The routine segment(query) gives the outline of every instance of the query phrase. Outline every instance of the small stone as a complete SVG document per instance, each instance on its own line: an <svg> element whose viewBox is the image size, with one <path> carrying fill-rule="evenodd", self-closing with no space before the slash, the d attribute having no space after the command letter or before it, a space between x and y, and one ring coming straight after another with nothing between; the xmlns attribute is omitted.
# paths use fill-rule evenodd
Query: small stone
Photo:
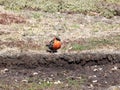
<svg viewBox="0 0 120 90"><path fill-rule="evenodd" d="M5 69L1 70L1 73L5 73L9 71L6 67Z"/></svg>
<svg viewBox="0 0 120 90"><path fill-rule="evenodd" d="M90 84L90 87L93 88L93 84Z"/></svg>
<svg viewBox="0 0 120 90"><path fill-rule="evenodd" d="M52 77L55 75L51 74L51 78Z"/></svg>
<svg viewBox="0 0 120 90"><path fill-rule="evenodd" d="M36 72L34 72L33 75L38 75L38 73Z"/></svg>
<svg viewBox="0 0 120 90"><path fill-rule="evenodd" d="M6 67L4 70L5 72L9 71Z"/></svg>
<svg viewBox="0 0 120 90"><path fill-rule="evenodd" d="M97 65L93 66L96 67L97 67Z"/></svg>
<svg viewBox="0 0 120 90"><path fill-rule="evenodd" d="M27 83L29 81L25 79L23 80L22 81L22 82Z"/></svg>
<svg viewBox="0 0 120 90"><path fill-rule="evenodd" d="M54 82L54 84L61 84L61 81L57 80L59 81Z"/></svg>
<svg viewBox="0 0 120 90"><path fill-rule="evenodd" d="M93 69L93 71L98 71L98 69Z"/></svg>
<svg viewBox="0 0 120 90"><path fill-rule="evenodd" d="M104 69L103 68L99 68L100 71Z"/></svg>
<svg viewBox="0 0 120 90"><path fill-rule="evenodd" d="M42 84L40 81L38 84Z"/></svg>
<svg viewBox="0 0 120 90"><path fill-rule="evenodd" d="M49 82L51 81L47 81L47 84L51 83Z"/></svg>
<svg viewBox="0 0 120 90"><path fill-rule="evenodd" d="M18 82L17 78L16 80L15 78L15 82Z"/></svg>
<svg viewBox="0 0 120 90"><path fill-rule="evenodd" d="M98 77L95 75L93 75L93 77Z"/></svg>
<svg viewBox="0 0 120 90"><path fill-rule="evenodd" d="M77 79L82 79L82 77L77 77Z"/></svg>
<svg viewBox="0 0 120 90"><path fill-rule="evenodd" d="M110 70L114 70L113 71L118 69L119 68L115 66Z"/></svg>
<svg viewBox="0 0 120 90"><path fill-rule="evenodd" d="M95 83L98 81L96 80L91 81L94 83Z"/></svg>
<svg viewBox="0 0 120 90"><path fill-rule="evenodd" d="M105 81L106 84L109 82Z"/></svg>
<svg viewBox="0 0 120 90"><path fill-rule="evenodd" d="M74 47L70 47L68 49L70 50Z"/></svg>
<svg viewBox="0 0 120 90"><path fill-rule="evenodd" d="M93 76L88 76L88 80L89 79L93 78Z"/></svg>

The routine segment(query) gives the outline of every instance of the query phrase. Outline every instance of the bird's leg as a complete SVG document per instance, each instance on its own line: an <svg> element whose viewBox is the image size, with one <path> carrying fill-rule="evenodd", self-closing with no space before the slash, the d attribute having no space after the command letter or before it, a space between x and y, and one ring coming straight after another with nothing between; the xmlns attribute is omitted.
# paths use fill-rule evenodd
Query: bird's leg
<svg viewBox="0 0 120 90"><path fill-rule="evenodd" d="M52 50L53 53L56 53L58 51L56 50Z"/></svg>
<svg viewBox="0 0 120 90"><path fill-rule="evenodd" d="M46 51L51 53L51 51L52 50L48 49Z"/></svg>
<svg viewBox="0 0 120 90"><path fill-rule="evenodd" d="M56 51L58 50L53 50L47 49L47 52L54 53L58 52Z"/></svg>

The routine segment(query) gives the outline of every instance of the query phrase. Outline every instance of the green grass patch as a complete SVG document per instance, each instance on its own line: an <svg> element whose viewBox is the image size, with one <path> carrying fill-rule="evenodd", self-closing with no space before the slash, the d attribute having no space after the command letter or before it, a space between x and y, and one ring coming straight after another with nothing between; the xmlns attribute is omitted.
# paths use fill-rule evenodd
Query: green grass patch
<svg viewBox="0 0 120 90"><path fill-rule="evenodd" d="M91 39L93 40L89 40L91 41L89 42L91 46L96 46L94 47L98 46L102 46L115 44L113 43L115 42L109 39Z"/></svg>
<svg viewBox="0 0 120 90"><path fill-rule="evenodd" d="M72 50L81 50L79 51L83 50L87 50L94 49L102 47L110 46L114 47L118 47L119 49L120 45L120 36L118 36L120 35L108 38L103 39L95 38L87 40L85 43L81 44L75 43L70 46L72 46Z"/></svg>
<svg viewBox="0 0 120 90"><path fill-rule="evenodd" d="M1 83L0 85L0 89L3 90L59 90L60 88L60 90L64 88L66 90L70 87L71 88L73 88L73 90L76 89L74 90L78 89L76 90L80 89L82 84L84 84L85 80L86 79L81 78L83 79L73 79L70 78L66 79L63 83L59 84L54 84L54 82L43 81L39 83L31 82L32 83L24 82L18 82L20 83L16 82L13 82L8 84L4 83Z"/></svg>
<svg viewBox="0 0 120 90"><path fill-rule="evenodd" d="M86 27L93 28L93 32L104 31L115 30L119 28L120 28L120 25L118 24L110 24L103 22L98 22L91 24Z"/></svg>
<svg viewBox="0 0 120 90"><path fill-rule="evenodd" d="M73 24L71 27L71 28L78 29L80 28L80 25L78 24Z"/></svg>
<svg viewBox="0 0 120 90"><path fill-rule="evenodd" d="M33 83L35 82L29 83L24 83L20 82L22 83L17 83L6 85L8 84L0 84L0 89L5 90L41 90L46 89L52 87L53 84L52 83L44 82L40 83L42 84Z"/></svg>
<svg viewBox="0 0 120 90"><path fill-rule="evenodd" d="M41 19L42 15L38 12L34 12L33 14L32 12L32 17L36 19Z"/></svg>
<svg viewBox="0 0 120 90"><path fill-rule="evenodd" d="M88 45L83 45L77 44L73 44L72 47L73 50L88 50L92 48Z"/></svg>

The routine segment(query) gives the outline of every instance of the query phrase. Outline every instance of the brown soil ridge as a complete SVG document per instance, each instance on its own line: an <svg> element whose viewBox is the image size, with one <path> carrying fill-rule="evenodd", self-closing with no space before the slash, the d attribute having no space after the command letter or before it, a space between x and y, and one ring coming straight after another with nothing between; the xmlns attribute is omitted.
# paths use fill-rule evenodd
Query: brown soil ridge
<svg viewBox="0 0 120 90"><path fill-rule="evenodd" d="M22 53L14 55L0 55L0 67L18 68L28 68L33 69L39 67L59 67L70 68L72 65L72 67L81 66L87 66L96 65L111 64L120 63L120 53L108 53L98 52L100 53L96 52L97 53L90 52L86 52L84 53L71 53L55 54L43 54L33 53L35 54L31 53Z"/></svg>
<svg viewBox="0 0 120 90"><path fill-rule="evenodd" d="M4 13L0 13L0 24L7 25L7 24L16 23L25 23L26 22L25 18L24 18L21 16L16 16L13 14Z"/></svg>

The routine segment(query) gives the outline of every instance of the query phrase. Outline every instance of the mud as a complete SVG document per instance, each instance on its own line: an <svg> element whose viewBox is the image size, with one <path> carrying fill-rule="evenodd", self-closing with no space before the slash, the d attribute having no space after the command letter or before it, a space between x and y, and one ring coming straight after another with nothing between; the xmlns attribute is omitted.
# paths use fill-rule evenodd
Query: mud
<svg viewBox="0 0 120 90"><path fill-rule="evenodd" d="M100 65L111 64L120 63L120 53L80 53L66 54L68 53L60 54L36 54L28 53L30 54L26 53L18 53L20 54L12 55L1 55L0 58L0 67L14 67L31 68L36 68L40 66L44 66L48 67L46 66L59 67L64 67L68 68L75 66L85 66Z"/></svg>

